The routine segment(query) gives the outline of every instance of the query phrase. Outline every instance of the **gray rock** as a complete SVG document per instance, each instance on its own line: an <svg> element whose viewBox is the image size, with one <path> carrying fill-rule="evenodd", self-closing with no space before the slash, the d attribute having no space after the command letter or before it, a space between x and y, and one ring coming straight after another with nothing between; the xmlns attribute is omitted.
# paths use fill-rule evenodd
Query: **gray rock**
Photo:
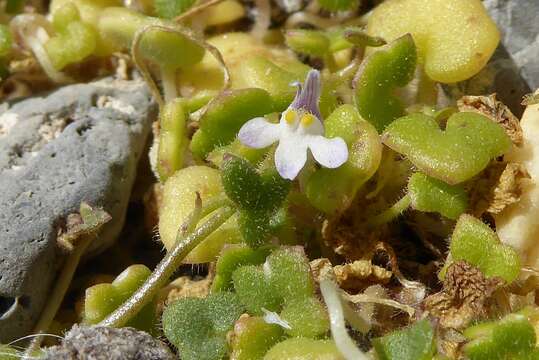
<svg viewBox="0 0 539 360"><path fill-rule="evenodd" d="M9 108L5 103L0 118L0 344L25 335L31 330L44 305L64 256L56 242L57 232L67 215L78 211L81 201L104 208L113 218L103 229L93 247L94 252L112 242L122 227L139 157L142 152L157 109L146 88L141 82L106 79L95 83L66 86L45 97L30 98L14 104Z"/></svg>
<svg viewBox="0 0 539 360"><path fill-rule="evenodd" d="M539 13L539 1L535 0L485 0L484 3L494 21L496 22L502 34L502 43L521 72L522 76L533 90L539 88L539 61L537 61L539 54L539 21L536 20Z"/></svg>
<svg viewBox="0 0 539 360"><path fill-rule="evenodd" d="M82 327L75 325L66 335L61 345L52 347L45 350L45 354L43 360L161 360L175 360L175 356L166 345L144 332L131 328L125 328L117 329L105 327Z"/></svg>

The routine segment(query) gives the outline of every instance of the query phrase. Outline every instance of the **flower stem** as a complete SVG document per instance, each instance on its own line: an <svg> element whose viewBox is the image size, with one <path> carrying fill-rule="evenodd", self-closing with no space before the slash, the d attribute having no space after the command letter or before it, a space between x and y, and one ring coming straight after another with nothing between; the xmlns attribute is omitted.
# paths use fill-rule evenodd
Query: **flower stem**
<svg viewBox="0 0 539 360"><path fill-rule="evenodd" d="M143 285L125 302L111 314L97 325L101 326L120 327L124 325L146 305L150 302L160 288L164 286L174 272L180 265L185 256L190 252L206 238L230 218L236 211L233 207L225 206L216 211L216 213L201 226L187 236L182 235L181 231L178 232L178 236L174 248L170 251L166 255Z"/></svg>
<svg viewBox="0 0 539 360"><path fill-rule="evenodd" d="M409 194L407 194L391 207L383 212L375 216L369 220L369 226L376 227L390 222L399 216L410 206L411 202L411 198Z"/></svg>
<svg viewBox="0 0 539 360"><path fill-rule="evenodd" d="M176 82L176 69L172 67L168 66L161 66L160 68L162 80L163 87L164 99L165 103L168 103L177 98L178 94Z"/></svg>

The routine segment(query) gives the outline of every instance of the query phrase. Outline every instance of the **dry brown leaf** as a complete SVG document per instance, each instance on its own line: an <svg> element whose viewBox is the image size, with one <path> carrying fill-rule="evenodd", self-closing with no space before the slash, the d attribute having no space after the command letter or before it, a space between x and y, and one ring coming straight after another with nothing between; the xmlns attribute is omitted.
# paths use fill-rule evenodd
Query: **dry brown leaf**
<svg viewBox="0 0 539 360"><path fill-rule="evenodd" d="M496 278L486 278L480 270L472 265L464 261L458 261L450 265L447 271L442 291L427 297L424 302L425 309L432 315L438 318L440 326L444 328L462 329L469 325L471 321L483 317L486 313L486 302L496 289L503 284L503 280Z"/></svg>
<svg viewBox="0 0 539 360"><path fill-rule="evenodd" d="M470 204L471 211L474 216L479 217L486 212L493 214L500 214L506 207L519 201L522 193L523 186L530 177L526 170L521 164L515 163L506 163L498 161L493 161L476 179L469 184Z"/></svg>
<svg viewBox="0 0 539 360"><path fill-rule="evenodd" d="M457 105L460 111L475 112L486 116L502 126L512 141L517 146L521 146L523 142L522 130L520 126L519 121L513 113L501 102L496 99L496 94L492 94L488 96L465 96L458 100Z"/></svg>
<svg viewBox="0 0 539 360"><path fill-rule="evenodd" d="M522 185L524 180L530 178L529 174L521 164L513 163L508 163L500 176L496 185L492 193L492 198L486 211L492 214L497 214L504 210L506 207L519 201L522 193Z"/></svg>
<svg viewBox="0 0 539 360"><path fill-rule="evenodd" d="M392 272L382 267L375 265L374 266L370 260L356 260L356 261L342 265L338 265L333 268L339 286L349 292L356 293L372 285L379 284L387 284L390 280L393 274Z"/></svg>
<svg viewBox="0 0 539 360"><path fill-rule="evenodd" d="M105 224L111 220L111 216L105 211L103 209L91 207L88 203L82 202L78 213L69 214L66 218L65 223L58 227L57 243L61 248L68 251L72 251L78 242L85 236L89 236L97 233L101 228Z"/></svg>

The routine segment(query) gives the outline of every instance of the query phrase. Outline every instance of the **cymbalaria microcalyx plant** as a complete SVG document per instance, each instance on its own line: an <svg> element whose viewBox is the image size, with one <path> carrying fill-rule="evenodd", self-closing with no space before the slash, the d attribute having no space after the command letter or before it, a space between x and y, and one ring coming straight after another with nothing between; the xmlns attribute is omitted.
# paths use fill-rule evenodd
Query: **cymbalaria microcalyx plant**
<svg viewBox="0 0 539 360"><path fill-rule="evenodd" d="M8 0L0 22L0 76L3 82L37 79L48 88L105 76L146 83L157 109L148 153L131 199L144 207L133 205L118 243L104 253L88 252L97 264L74 271L91 239L102 235L110 218L105 211L83 203L80 214L73 214L66 233L59 232L68 259L36 331L60 334L74 324L136 328L166 341L180 359L230 360L317 359L345 360L537 359L539 261L536 182L539 106L532 93L523 100L528 109L521 122L495 95L483 93L454 99L455 90L493 79L489 63L501 35L480 0L311 0L307 1L171 0L52 0L19 6ZM43 335L38 335L25 354L47 353ZM7 344L0 346L0 359L12 359L20 350ZM128 108L103 97L90 106Z"/></svg>

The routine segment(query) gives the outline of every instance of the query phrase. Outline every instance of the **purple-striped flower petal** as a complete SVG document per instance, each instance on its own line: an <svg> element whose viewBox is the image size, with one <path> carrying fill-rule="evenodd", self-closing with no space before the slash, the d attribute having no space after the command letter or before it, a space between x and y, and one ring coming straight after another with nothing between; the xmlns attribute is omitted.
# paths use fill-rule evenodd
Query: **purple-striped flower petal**
<svg viewBox="0 0 539 360"><path fill-rule="evenodd" d="M314 69L309 71L306 78L305 82L302 87L297 85L298 87L298 91L294 100L291 104L290 108L298 109L302 109L309 113L314 114L317 118L322 119L321 114L319 108L319 103L321 91L321 85L320 72Z"/></svg>

